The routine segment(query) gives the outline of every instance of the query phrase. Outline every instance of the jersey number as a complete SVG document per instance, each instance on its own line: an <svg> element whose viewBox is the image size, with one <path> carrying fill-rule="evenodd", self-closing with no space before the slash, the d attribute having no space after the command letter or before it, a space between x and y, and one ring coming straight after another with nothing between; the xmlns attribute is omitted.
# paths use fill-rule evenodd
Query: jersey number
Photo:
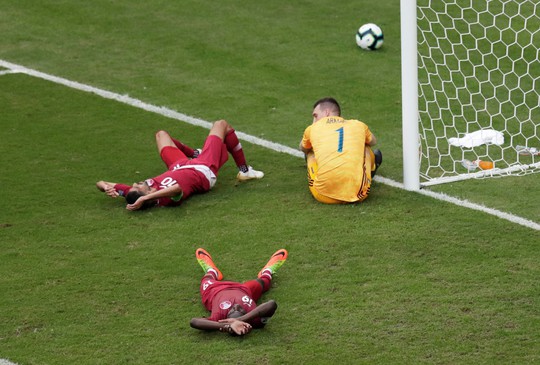
<svg viewBox="0 0 540 365"><path fill-rule="evenodd" d="M246 295L242 297L242 302L249 306L250 308L253 304L253 299L252 299Z"/></svg>
<svg viewBox="0 0 540 365"><path fill-rule="evenodd" d="M338 140L338 145L337 152L341 153L343 150L344 131L344 130L343 127L340 128L335 131L338 132L339 135Z"/></svg>
<svg viewBox="0 0 540 365"><path fill-rule="evenodd" d="M171 178L171 177L167 177L163 179L160 185L161 185L162 188L166 188L171 186L177 184L177 181Z"/></svg>

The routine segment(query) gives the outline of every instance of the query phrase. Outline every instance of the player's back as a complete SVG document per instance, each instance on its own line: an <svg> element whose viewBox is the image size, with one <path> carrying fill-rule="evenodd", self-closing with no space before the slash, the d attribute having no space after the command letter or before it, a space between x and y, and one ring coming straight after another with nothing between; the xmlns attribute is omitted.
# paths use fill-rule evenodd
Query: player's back
<svg viewBox="0 0 540 365"><path fill-rule="evenodd" d="M371 133L366 124L357 120L346 120L340 117L328 117L320 120L311 126L311 133L310 137L318 166L317 178L313 185L320 193L333 198L346 201L356 201L358 190L364 174L364 162L365 144L371 140Z"/></svg>

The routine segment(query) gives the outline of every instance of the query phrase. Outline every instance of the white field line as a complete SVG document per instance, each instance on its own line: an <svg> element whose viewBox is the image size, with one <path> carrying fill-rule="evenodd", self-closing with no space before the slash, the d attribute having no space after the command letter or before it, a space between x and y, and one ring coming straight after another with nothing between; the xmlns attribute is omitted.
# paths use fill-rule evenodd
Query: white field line
<svg viewBox="0 0 540 365"><path fill-rule="evenodd" d="M1 70L0 72L0 76L8 74L17 73L16 71L10 70ZM2 365L1 362L0 365Z"/></svg>
<svg viewBox="0 0 540 365"><path fill-rule="evenodd" d="M8 360L4 359L0 359L0 365L18 365L15 363L11 362ZM1 73L0 75L1 77Z"/></svg>
<svg viewBox="0 0 540 365"><path fill-rule="evenodd" d="M138 108L193 125L202 127L207 129L211 129L212 123L207 121L183 114L168 108L152 105L126 95L122 95L80 83L44 73L2 60L0 60L0 66L9 69L11 73L16 72L23 73L35 77L43 79L75 89L95 94L107 99L113 100ZM419 190L417 193L466 208L483 212L497 217L535 230L540 231L540 224L524 218L464 200L449 196L445 194L434 192L427 190ZM304 158L303 153L299 150L237 131L237 134L240 139L250 143L264 147L274 151L288 154L297 157ZM403 184L387 178L376 176L374 180L393 187L404 189Z"/></svg>
<svg viewBox="0 0 540 365"><path fill-rule="evenodd" d="M0 66L10 69L11 73L16 72L22 73L43 79L75 89L95 94L107 99L114 100L138 108L174 119L186 122L195 126L199 126L207 129L211 129L212 123L207 121L183 114L168 108L152 105L126 95L122 95L80 83L44 73L2 60L0 60ZM248 142L265 147L272 150L289 154L294 156L303 157L303 153L298 150L276 143L272 142L237 131L236 133L239 138Z"/></svg>

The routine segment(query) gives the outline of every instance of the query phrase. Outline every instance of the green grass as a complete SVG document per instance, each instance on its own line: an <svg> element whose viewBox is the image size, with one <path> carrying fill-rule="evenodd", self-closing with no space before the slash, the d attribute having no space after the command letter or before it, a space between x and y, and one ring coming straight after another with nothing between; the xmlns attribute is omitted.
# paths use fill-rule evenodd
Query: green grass
<svg viewBox="0 0 540 365"><path fill-rule="evenodd" d="M534 363L540 359L536 333L539 326L539 232L484 214L376 183L368 200L356 206L326 206L314 202L306 188L304 160L243 142L250 163L267 173L263 181L235 184L235 166L230 162L223 168L216 186L210 193L192 198L180 208L131 213L125 210L121 201L104 197L93 184L102 179L129 183L162 172L162 165L154 145L153 132L164 128L193 146L200 146L208 131L23 74L0 75L0 160L4 202L0 222L0 357L21 364L184 364L207 363L243 364L410 363ZM386 159L379 174L401 181L401 151L398 1L381 1L369 9L349 1L338 7L332 2L214 3L153 1L140 4L121 2L24 2L3 5L0 15L0 58L59 76L122 93L207 120L226 118L239 130L296 148L315 99L330 94L342 100L345 113L367 121L379 138ZM277 248L286 247L291 254L264 299L275 299L280 307L267 327L241 339L190 329L189 318L206 315L199 298L198 285L202 273L193 255L199 245L209 249L227 280L250 280ZM432 188L538 221L537 175L454 183ZM386 42L380 52L359 52L354 44L354 28L375 18L385 31Z"/></svg>

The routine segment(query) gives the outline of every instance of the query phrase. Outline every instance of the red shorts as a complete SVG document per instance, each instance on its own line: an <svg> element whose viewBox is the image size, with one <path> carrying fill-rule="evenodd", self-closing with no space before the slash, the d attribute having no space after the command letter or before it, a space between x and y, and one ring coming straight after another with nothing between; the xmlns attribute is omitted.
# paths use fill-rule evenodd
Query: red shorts
<svg viewBox="0 0 540 365"><path fill-rule="evenodd" d="M181 150L176 147L170 146L164 146L161 151L161 158L166 165L167 165L168 170L179 162L182 166L186 161L189 161L189 159Z"/></svg>
<svg viewBox="0 0 540 365"><path fill-rule="evenodd" d="M228 159L228 152L226 147L222 140L218 136L210 135L205 141L201 154L196 158L190 160L181 150L176 147L168 146L164 147L161 151L161 157L169 169L173 166L180 165L180 166L189 165L204 165L210 168L213 173L217 176L218 171L225 163Z"/></svg>

